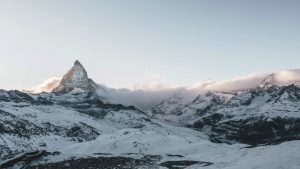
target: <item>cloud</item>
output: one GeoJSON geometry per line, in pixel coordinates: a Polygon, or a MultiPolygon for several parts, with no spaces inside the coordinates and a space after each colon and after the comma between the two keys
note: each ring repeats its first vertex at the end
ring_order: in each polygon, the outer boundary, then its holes
{"type": "Polygon", "coordinates": [[[174,86],[172,86],[166,83],[164,79],[159,73],[148,71],[145,72],[144,82],[142,84],[134,85],[133,89],[136,90],[154,91],[157,91],[168,90],[176,87],[174,86]]]}
{"type": "MultiPolygon", "coordinates": [[[[226,91],[224,92],[244,90],[254,88],[260,86],[262,83],[271,73],[263,73],[261,74],[257,73],[253,73],[248,75],[220,81],[215,81],[211,80],[203,81],[198,82],[190,86],[181,86],[171,85],[167,84],[160,74],[154,72],[146,71],[145,76],[145,80],[142,84],[134,86],[133,90],[154,91],[158,92],[161,91],[165,91],[176,90],[180,88],[184,88],[186,90],[191,92],[195,92],[216,91],[226,91]]],[[[276,77],[278,81],[292,81],[298,78],[300,79],[299,73],[295,73],[294,71],[280,71],[276,73],[276,77]]]]}
{"type": "Polygon", "coordinates": [[[268,74],[252,74],[248,75],[231,79],[227,80],[225,80],[208,84],[209,85],[204,86],[204,89],[208,90],[217,91],[235,91],[244,90],[257,87],[261,85],[264,79],[267,78],[268,74]]]}
{"type": "MultiPolygon", "coordinates": [[[[140,108],[144,109],[148,109],[158,104],[162,100],[171,96],[175,94],[182,93],[182,95],[186,95],[190,99],[204,92],[211,91],[220,91],[227,92],[245,90],[257,87],[262,85],[263,81],[268,78],[273,77],[274,81],[274,84],[289,84],[296,81],[300,83],[300,70],[289,70],[285,71],[276,71],[278,72],[259,74],[255,73],[244,76],[222,81],[213,81],[211,80],[199,82],[187,87],[173,86],[167,84],[160,74],[153,72],[146,71],[145,76],[145,82],[139,85],[135,85],[133,89],[127,89],[125,88],[121,89],[111,88],[104,85],[100,85],[99,94],[107,98],[114,103],[119,103],[127,105],[134,105],[140,108]],[[100,93],[102,88],[104,92],[100,93]]],[[[48,92],[52,91],[52,89],[58,86],[61,78],[54,77],[47,80],[41,84],[31,88],[28,91],[33,93],[48,92]]]]}
{"type": "Polygon", "coordinates": [[[147,110],[155,106],[162,100],[176,93],[180,90],[182,90],[181,88],[173,86],[167,84],[163,77],[158,73],[150,71],[146,71],[145,73],[144,82],[140,84],[136,85],[134,85],[132,89],[127,89],[125,88],[121,89],[117,89],[106,87],[106,90],[109,91],[109,96],[107,96],[112,102],[127,105],[134,105],[143,110],[147,110]]]}
{"type": "Polygon", "coordinates": [[[47,80],[40,84],[36,86],[30,88],[25,91],[27,91],[33,93],[49,92],[51,92],[54,88],[58,86],[61,80],[62,79],[57,77],[53,77],[48,79],[47,80]]]}
{"type": "Polygon", "coordinates": [[[143,110],[147,110],[159,104],[163,100],[173,95],[178,95],[179,94],[183,102],[187,102],[191,101],[198,95],[205,92],[210,91],[218,91],[227,92],[245,90],[253,88],[260,86],[265,79],[272,74],[252,74],[227,80],[219,81],[213,81],[211,80],[199,82],[187,87],[170,86],[165,84],[162,77],[159,74],[147,72],[145,80],[146,79],[144,83],[135,87],[133,90],[127,89],[115,89],[106,87],[109,94],[107,97],[113,102],[128,105],[135,105],[143,110]]]}
{"type": "Polygon", "coordinates": [[[151,90],[144,90],[140,89],[136,90],[122,89],[110,89],[109,95],[107,96],[109,100],[110,100],[114,103],[118,103],[126,105],[134,105],[143,110],[147,110],[155,106],[161,102],[161,100],[165,99],[170,96],[173,95],[179,91],[181,89],[171,89],[155,90],[157,91],[151,90]]]}
{"type": "Polygon", "coordinates": [[[285,71],[280,71],[273,73],[274,79],[277,82],[285,84],[287,83],[288,84],[294,82],[299,82],[300,80],[300,70],[283,70],[285,71]]]}

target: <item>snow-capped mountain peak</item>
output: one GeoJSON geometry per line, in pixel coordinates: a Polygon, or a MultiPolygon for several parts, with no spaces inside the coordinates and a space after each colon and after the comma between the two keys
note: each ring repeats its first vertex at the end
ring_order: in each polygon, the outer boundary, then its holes
{"type": "Polygon", "coordinates": [[[73,67],[64,75],[59,85],[59,86],[54,89],[53,88],[53,92],[71,92],[71,91],[80,89],[84,91],[94,91],[96,86],[96,85],[92,80],[88,78],[88,75],[85,69],[82,65],[78,60],[76,60],[73,67]]]}

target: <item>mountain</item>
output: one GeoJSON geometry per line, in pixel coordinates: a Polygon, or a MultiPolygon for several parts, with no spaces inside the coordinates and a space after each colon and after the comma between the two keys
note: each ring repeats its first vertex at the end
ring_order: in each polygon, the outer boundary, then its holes
{"type": "Polygon", "coordinates": [[[299,86],[300,70],[290,70],[268,74],[259,86],[245,90],[220,92],[222,91],[205,91],[198,95],[193,100],[188,102],[183,99],[187,95],[174,95],[164,100],[152,109],[153,116],[164,121],[175,123],[182,126],[187,126],[205,133],[209,136],[212,141],[217,142],[223,142],[230,143],[237,142],[254,145],[263,144],[273,144],[291,140],[296,140],[300,139],[300,96],[300,90],[299,86]]]}
{"type": "MultiPolygon", "coordinates": [[[[206,147],[210,147],[211,151],[217,152],[225,147],[211,142],[210,142],[205,135],[198,131],[182,127],[178,127],[169,125],[152,118],[145,113],[132,106],[126,106],[117,104],[103,103],[96,94],[91,92],[69,93],[61,93],[55,92],[51,93],[29,94],[16,91],[7,91],[1,90],[0,95],[0,162],[0,168],[20,167],[25,168],[97,168],[116,168],[157,168],[167,165],[176,165],[187,166],[195,164],[203,166],[212,165],[212,163],[200,160],[185,160],[185,156],[189,155],[193,155],[195,151],[200,152],[206,147]]],[[[226,145],[226,149],[230,149],[231,145],[226,145]]],[[[238,145],[239,148],[244,145],[238,145]]]]}
{"type": "MultiPolygon", "coordinates": [[[[95,83],[92,79],[89,78],[87,73],[84,67],[79,61],[75,61],[73,66],[63,77],[60,81],[59,85],[54,87],[51,91],[54,93],[75,93],[88,92],[93,93],[99,97],[102,101],[117,104],[122,104],[127,106],[131,106],[133,105],[145,111],[150,109],[157,104],[163,99],[175,93],[181,89],[168,90],[166,91],[147,91],[139,90],[119,89],[111,88],[102,84],[95,83]]],[[[28,93],[37,93],[35,92],[29,92],[35,90],[27,90],[28,93]]],[[[39,85],[36,91],[40,91],[41,87],[39,85]]],[[[41,86],[54,86],[50,85],[44,84],[41,86]]]]}
{"type": "Polygon", "coordinates": [[[76,60],[73,67],[64,75],[58,87],[55,88],[51,91],[54,92],[64,92],[64,93],[73,91],[75,92],[77,91],[94,92],[97,90],[97,86],[93,80],[88,78],[88,75],[85,69],[82,65],[78,60],[76,60]]]}
{"type": "Polygon", "coordinates": [[[292,84],[288,86],[272,86],[268,88],[264,88],[260,87],[232,94],[226,93],[226,98],[223,93],[213,92],[209,92],[199,95],[192,101],[171,110],[171,114],[165,113],[156,107],[152,111],[156,112],[154,117],[168,121],[175,122],[183,126],[187,126],[206,133],[213,142],[226,142],[228,143],[239,142],[252,145],[263,144],[271,144],[278,143],[290,140],[296,140],[300,139],[300,88],[292,84]]]}
{"type": "Polygon", "coordinates": [[[278,90],[282,87],[293,85],[296,87],[300,87],[300,70],[287,70],[285,71],[280,71],[265,75],[258,78],[252,77],[240,78],[236,80],[229,80],[217,83],[217,85],[212,82],[210,84],[202,85],[200,89],[196,90],[187,90],[183,92],[178,92],[162,100],[160,103],[153,107],[151,111],[153,115],[166,120],[176,121],[180,120],[181,115],[185,116],[189,114],[195,114],[202,109],[204,110],[210,107],[217,107],[215,106],[206,106],[215,103],[212,102],[221,99],[224,105],[229,101],[238,97],[239,98],[238,102],[242,103],[247,101],[245,96],[256,97],[251,94],[254,90],[270,91],[271,89],[278,90]],[[240,84],[248,83],[249,79],[260,82],[260,83],[255,82],[252,87],[243,87],[238,84],[240,84]],[[236,86],[236,88],[232,87],[227,87],[227,85],[236,86]],[[214,87],[218,86],[224,90],[214,87]],[[171,117],[172,114],[177,116],[171,117]],[[233,83],[237,83],[237,86],[233,83]],[[223,84],[223,86],[219,84],[223,84]]]}
{"type": "Polygon", "coordinates": [[[297,82],[297,72],[293,71],[282,74],[278,73],[265,77],[261,84],[249,89],[229,91],[177,89],[163,93],[151,93],[153,97],[146,97],[149,93],[125,90],[117,90],[96,83],[89,78],[86,71],[80,62],[76,61],[73,66],[63,77],[59,85],[52,92],[35,94],[22,92],[15,90],[8,91],[0,89],[0,168],[21,168],[28,169],[39,168],[43,169],[56,168],[60,169],[102,168],[106,169],[115,168],[167,168],[171,169],[184,168],[225,168],[229,169],[238,168],[275,168],[299,168],[300,148],[300,89],[297,82]],[[139,98],[141,106],[149,107],[142,110],[131,102],[133,97],[139,98]]]}
{"type": "Polygon", "coordinates": [[[166,101],[172,97],[177,98],[182,100],[180,104],[185,104],[193,100],[198,94],[213,91],[221,93],[234,93],[251,89],[258,87],[262,87],[270,85],[282,86],[286,86],[291,84],[300,85],[300,70],[291,70],[277,71],[272,73],[260,74],[252,74],[232,79],[214,82],[215,81],[208,81],[200,82],[190,87],[185,87],[173,88],[156,91],[137,89],[135,90],[122,88],[118,89],[107,86],[102,84],[96,83],[88,77],[84,67],[77,60],[77,64],[74,64],[73,68],[64,76],[66,80],[59,80],[62,78],[51,78],[40,85],[26,90],[26,91],[34,93],[39,93],[42,91],[64,91],[64,89],[69,92],[75,88],[74,92],[78,92],[86,90],[89,91],[95,91],[104,98],[105,98],[114,103],[128,105],[133,105],[145,111],[149,111],[154,107],[166,101]],[[73,71],[78,64],[78,75],[73,71]],[[59,85],[57,85],[57,81],[60,81],[59,85]],[[80,81],[82,83],[77,83],[76,81],[80,81]],[[67,81],[71,83],[66,83],[67,81]],[[78,80],[71,80],[74,79],[78,80]]]}
{"type": "Polygon", "coordinates": [[[182,92],[169,97],[165,99],[159,104],[157,106],[153,107],[151,111],[154,116],[161,116],[158,118],[162,119],[166,119],[165,120],[178,122],[180,121],[184,122],[180,119],[186,117],[192,113],[192,114],[198,112],[202,109],[204,110],[209,108],[212,107],[212,104],[222,103],[225,102],[225,98],[230,96],[233,94],[214,92],[209,91],[207,92],[201,92],[201,94],[194,96],[191,94],[186,92],[182,92]]]}

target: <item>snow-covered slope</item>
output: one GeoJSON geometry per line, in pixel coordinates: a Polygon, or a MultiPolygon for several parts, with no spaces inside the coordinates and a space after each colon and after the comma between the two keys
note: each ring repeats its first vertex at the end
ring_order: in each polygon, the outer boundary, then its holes
{"type": "Polygon", "coordinates": [[[106,168],[139,168],[136,166],[144,166],[140,168],[160,168],[164,167],[173,168],[275,168],[290,168],[295,169],[299,168],[299,149],[300,131],[300,89],[298,85],[298,71],[283,72],[266,76],[261,84],[249,89],[229,91],[189,89],[181,88],[169,91],[164,94],[157,93],[152,95],[153,100],[149,99],[149,93],[139,93],[139,103],[129,98],[136,94],[128,90],[116,90],[95,83],[87,77],[87,72],[77,60],[74,65],[61,81],[59,86],[49,93],[30,94],[17,91],[10,91],[0,90],[0,168],[4,166],[31,168],[98,168],[105,163],[106,168]],[[141,106],[145,111],[152,107],[151,112],[141,111],[141,106]],[[277,162],[272,162],[273,158],[277,162]],[[131,103],[135,103],[133,107],[131,103]]]}
{"type": "Polygon", "coordinates": [[[203,167],[199,164],[194,165],[186,168],[187,169],[197,169],[201,168],[208,169],[295,169],[299,168],[300,164],[299,160],[300,156],[299,149],[300,151],[300,141],[292,141],[290,142],[283,143],[279,145],[273,145],[265,146],[250,148],[240,148],[232,147],[228,149],[224,149],[222,150],[218,149],[214,150],[208,150],[204,152],[188,156],[189,159],[201,159],[204,161],[211,161],[215,164],[205,167],[203,167]]]}
{"type": "Polygon", "coordinates": [[[236,141],[249,144],[257,144],[283,142],[283,141],[300,139],[300,88],[294,85],[280,87],[274,86],[267,88],[258,88],[232,94],[220,95],[220,93],[210,92],[200,95],[190,102],[178,108],[172,110],[172,114],[165,113],[163,112],[154,114],[157,118],[168,121],[172,121],[182,125],[191,127],[204,132],[209,135],[212,141],[221,142],[227,142],[236,141]]]}
{"type": "Polygon", "coordinates": [[[62,147],[73,144],[77,142],[83,142],[93,140],[101,135],[108,134],[113,135],[113,133],[126,129],[131,130],[158,130],[168,132],[160,124],[153,121],[144,113],[133,107],[104,103],[95,95],[86,92],[73,94],[68,93],[64,94],[58,93],[31,95],[15,91],[1,91],[0,104],[0,110],[1,146],[0,157],[15,152],[29,151],[37,149],[45,149],[51,151],[60,151],[62,147]]]}
{"type": "Polygon", "coordinates": [[[215,94],[215,95],[224,96],[225,98],[229,98],[240,93],[253,89],[260,87],[267,89],[272,86],[276,86],[279,87],[291,85],[293,84],[299,87],[300,85],[300,70],[296,69],[297,70],[290,70],[278,71],[271,73],[264,74],[258,75],[255,74],[233,79],[216,82],[210,81],[204,82],[197,84],[192,87],[180,91],[162,100],[162,101],[152,108],[152,112],[155,114],[172,114],[181,113],[177,111],[179,111],[185,107],[192,104],[191,102],[196,99],[197,96],[202,95],[203,98],[206,93],[211,92],[215,94]]]}
{"type": "Polygon", "coordinates": [[[234,95],[230,93],[208,92],[203,92],[197,96],[193,96],[192,94],[187,94],[187,91],[172,96],[164,100],[158,105],[154,107],[153,107],[151,111],[153,116],[158,118],[159,119],[173,122],[187,124],[191,122],[187,119],[193,120],[194,119],[193,115],[200,115],[204,112],[211,108],[220,104],[223,104],[227,100],[233,96],[234,95]]]}

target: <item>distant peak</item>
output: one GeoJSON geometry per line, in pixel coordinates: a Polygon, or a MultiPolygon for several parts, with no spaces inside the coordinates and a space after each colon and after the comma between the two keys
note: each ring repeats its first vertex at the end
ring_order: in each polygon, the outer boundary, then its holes
{"type": "Polygon", "coordinates": [[[74,62],[74,66],[79,65],[77,66],[82,66],[83,67],[81,63],[77,60],[74,62]]]}

